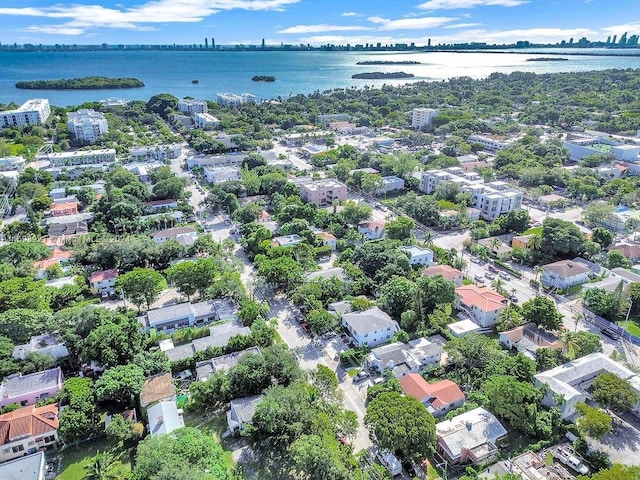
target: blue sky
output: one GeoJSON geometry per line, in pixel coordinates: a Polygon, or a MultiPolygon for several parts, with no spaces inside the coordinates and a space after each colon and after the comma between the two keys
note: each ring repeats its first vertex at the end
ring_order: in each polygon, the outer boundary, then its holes
{"type": "Polygon", "coordinates": [[[72,43],[85,44],[108,43],[175,43],[182,44],[203,43],[205,37],[215,37],[217,44],[260,43],[263,38],[269,44],[290,43],[394,43],[399,42],[425,44],[430,37],[433,43],[465,41],[484,41],[490,43],[507,43],[519,40],[539,42],[553,42],[570,38],[606,39],[610,34],[640,33],[640,3],[636,0],[202,0],[1,0],[0,5],[0,42],[5,43],[72,43]]]}

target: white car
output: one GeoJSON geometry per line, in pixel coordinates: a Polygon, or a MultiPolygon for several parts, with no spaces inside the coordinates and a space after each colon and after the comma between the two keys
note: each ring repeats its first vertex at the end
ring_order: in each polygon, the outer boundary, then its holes
{"type": "Polygon", "coordinates": [[[503,280],[507,281],[511,280],[511,276],[505,272],[500,272],[499,275],[503,280]]]}

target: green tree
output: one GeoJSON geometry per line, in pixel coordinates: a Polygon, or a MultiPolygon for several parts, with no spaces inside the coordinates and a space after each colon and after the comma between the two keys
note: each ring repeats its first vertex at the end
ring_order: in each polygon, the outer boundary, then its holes
{"type": "Polygon", "coordinates": [[[368,404],[364,423],[369,427],[372,440],[382,449],[386,449],[402,457],[420,461],[433,453],[436,441],[435,426],[435,420],[419,401],[412,397],[393,392],[386,392],[377,396],[368,404]]]}
{"type": "Polygon", "coordinates": [[[404,216],[400,216],[394,220],[389,221],[385,226],[385,230],[386,234],[389,239],[402,240],[406,240],[410,239],[413,233],[415,226],[415,222],[408,217],[404,216]]]}
{"type": "Polygon", "coordinates": [[[139,311],[144,304],[148,310],[151,305],[159,296],[165,283],[164,277],[159,273],[152,269],[144,268],[134,268],[131,272],[118,276],[116,280],[116,288],[124,291],[126,299],[138,307],[139,311]]]}
{"type": "Polygon", "coordinates": [[[340,480],[348,480],[354,477],[345,464],[348,457],[341,449],[336,439],[331,437],[314,434],[302,436],[292,443],[290,450],[292,459],[299,470],[305,474],[305,477],[311,480],[331,479],[340,480]]]}
{"type": "Polygon", "coordinates": [[[137,480],[174,480],[204,479],[226,480],[230,478],[224,463],[222,446],[216,442],[212,436],[194,428],[182,428],[174,431],[171,435],[148,436],[138,445],[135,466],[133,470],[133,478],[137,480]]]}
{"type": "Polygon", "coordinates": [[[306,318],[310,328],[315,332],[319,334],[324,333],[331,329],[337,322],[336,317],[325,309],[314,309],[308,313],[306,318]]]}
{"type": "Polygon", "coordinates": [[[282,288],[289,290],[293,287],[300,284],[303,278],[303,270],[300,264],[292,258],[288,257],[280,257],[282,258],[268,259],[261,260],[258,264],[258,276],[263,278],[265,281],[274,285],[278,288],[282,288]]]}
{"type": "Polygon", "coordinates": [[[434,276],[421,276],[416,282],[418,289],[418,303],[417,307],[421,310],[423,317],[433,312],[438,304],[452,304],[455,300],[455,285],[450,281],[439,275],[434,276]]]}
{"type": "Polygon", "coordinates": [[[608,468],[595,473],[590,476],[580,476],[575,480],[637,480],[640,476],[640,467],[634,466],[630,466],[619,464],[615,464],[608,468]]]}
{"type": "Polygon", "coordinates": [[[576,403],[576,409],[580,416],[577,421],[578,428],[582,434],[597,439],[601,439],[611,432],[612,428],[612,417],[603,411],[589,406],[582,402],[576,403]]]}
{"type": "Polygon", "coordinates": [[[311,372],[311,377],[315,386],[316,386],[321,394],[329,401],[335,402],[341,399],[341,394],[338,389],[339,383],[337,376],[333,370],[321,364],[317,364],[316,369],[311,372]]]}
{"type": "Polygon", "coordinates": [[[178,98],[170,94],[162,93],[164,94],[153,95],[147,103],[146,107],[149,112],[158,114],[164,118],[168,118],[168,116],[177,106],[178,98]]]}
{"type": "Polygon", "coordinates": [[[128,443],[139,437],[138,433],[135,428],[136,424],[131,420],[124,418],[121,414],[116,414],[112,416],[111,420],[105,429],[105,433],[110,437],[120,442],[128,443]]]}
{"type": "Polygon", "coordinates": [[[415,299],[418,291],[416,283],[402,276],[394,276],[385,283],[379,288],[378,293],[382,306],[389,314],[395,318],[399,318],[405,312],[410,310],[415,299]]]}
{"type": "Polygon", "coordinates": [[[346,223],[352,225],[356,225],[371,218],[372,207],[363,202],[358,203],[352,200],[348,200],[343,203],[343,208],[341,215],[346,223]]]}
{"type": "Polygon", "coordinates": [[[607,254],[607,266],[609,269],[618,268],[630,268],[632,265],[631,261],[624,256],[620,251],[616,250],[610,250],[607,254]]]}
{"type": "Polygon", "coordinates": [[[592,231],[592,240],[600,245],[602,249],[605,249],[611,245],[614,239],[614,235],[613,232],[602,227],[595,227],[592,231]]]}
{"type": "Polygon", "coordinates": [[[191,261],[186,261],[175,264],[165,271],[168,280],[182,293],[190,300],[192,295],[198,292],[202,295],[213,283],[218,272],[217,267],[213,259],[207,258],[191,261]]]}
{"type": "Polygon", "coordinates": [[[592,399],[605,408],[622,413],[628,411],[638,402],[638,396],[632,388],[627,380],[621,378],[613,373],[603,372],[597,376],[593,383],[593,390],[592,399]]]}
{"type": "Polygon", "coordinates": [[[554,302],[547,297],[537,296],[523,304],[520,312],[523,319],[526,323],[532,322],[548,331],[559,330],[562,324],[563,318],[557,309],[554,302]]]}
{"type": "Polygon", "coordinates": [[[130,406],[133,401],[134,396],[140,393],[145,378],[142,368],[137,365],[131,364],[109,368],[98,380],[95,386],[97,399],[104,402],[109,401],[114,401],[121,406],[130,406]]]}
{"type": "Polygon", "coordinates": [[[88,464],[84,466],[85,474],[82,478],[82,480],[122,480],[124,477],[117,472],[118,460],[111,452],[102,452],[98,451],[88,464]]]}
{"type": "Polygon", "coordinates": [[[586,239],[585,236],[576,225],[570,222],[554,218],[547,218],[543,223],[542,240],[541,251],[551,257],[562,258],[575,258],[580,252],[586,239]]]}

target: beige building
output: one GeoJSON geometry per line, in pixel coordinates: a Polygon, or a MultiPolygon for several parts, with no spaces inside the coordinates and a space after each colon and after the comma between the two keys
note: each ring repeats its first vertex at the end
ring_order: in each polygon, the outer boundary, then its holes
{"type": "Polygon", "coordinates": [[[314,203],[319,206],[323,207],[332,205],[335,200],[342,201],[347,200],[348,190],[346,185],[336,180],[330,179],[308,182],[300,185],[300,195],[303,200],[310,203],[314,203]]]}

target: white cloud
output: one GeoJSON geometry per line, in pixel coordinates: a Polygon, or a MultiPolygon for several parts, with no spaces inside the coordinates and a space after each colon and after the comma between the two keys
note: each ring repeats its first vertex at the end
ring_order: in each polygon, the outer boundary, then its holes
{"type": "Polygon", "coordinates": [[[343,12],[341,15],[341,16],[346,17],[357,17],[362,15],[355,12],[343,12]]]}
{"type": "Polygon", "coordinates": [[[112,8],[99,5],[60,4],[50,7],[0,8],[0,16],[20,16],[67,20],[68,21],[57,25],[32,25],[26,30],[53,34],[80,35],[93,28],[118,28],[144,30],[152,28],[144,25],[158,23],[194,23],[223,10],[239,9],[252,11],[271,10],[281,11],[288,5],[297,3],[301,0],[152,0],[134,7],[117,6],[112,8]]]}
{"type": "Polygon", "coordinates": [[[380,17],[369,17],[368,20],[373,23],[379,25],[378,30],[390,30],[413,29],[418,29],[435,28],[457,20],[459,18],[451,17],[428,17],[408,18],[396,20],[391,20],[380,17]]]}
{"type": "Polygon", "coordinates": [[[630,34],[640,31],[640,22],[632,22],[630,23],[605,27],[601,29],[606,35],[620,35],[626,32],[630,34]]]}
{"type": "Polygon", "coordinates": [[[371,27],[347,25],[316,24],[318,25],[298,25],[275,32],[281,34],[291,34],[302,33],[300,34],[325,32],[338,31],[357,31],[372,30],[371,27]]]}
{"type": "Polygon", "coordinates": [[[484,25],[481,23],[461,23],[459,24],[455,24],[443,26],[442,28],[447,29],[457,29],[475,27],[484,25]]]}
{"type": "Polygon", "coordinates": [[[513,7],[528,3],[528,0],[429,0],[417,6],[417,8],[425,10],[465,9],[468,9],[483,6],[496,6],[513,7]]]}

